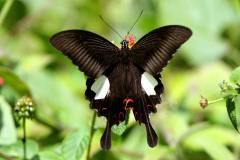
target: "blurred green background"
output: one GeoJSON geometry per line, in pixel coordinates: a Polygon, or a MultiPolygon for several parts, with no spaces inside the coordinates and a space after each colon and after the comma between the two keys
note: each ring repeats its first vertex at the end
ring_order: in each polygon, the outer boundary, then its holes
{"type": "Polygon", "coordinates": [[[95,130],[92,142],[91,159],[96,160],[200,160],[240,160],[240,136],[234,129],[228,117],[224,101],[213,104],[204,110],[200,107],[199,102],[201,95],[210,99],[216,99],[222,96],[218,84],[224,80],[227,80],[232,70],[240,65],[240,0],[0,0],[0,9],[2,13],[5,2],[10,4],[0,28],[0,77],[8,76],[1,85],[0,106],[0,158],[4,159],[2,154],[12,157],[22,157],[21,144],[22,131],[20,123],[15,120],[13,114],[13,107],[19,98],[30,92],[36,104],[36,118],[27,121],[28,159],[55,160],[85,160],[91,122],[94,111],[89,108],[89,103],[84,97],[86,77],[63,55],[52,47],[48,41],[51,36],[57,32],[69,29],[81,29],[94,32],[118,44],[121,40],[100,20],[99,15],[103,16],[113,27],[123,35],[125,35],[143,8],[143,15],[132,31],[133,35],[138,39],[151,30],[163,25],[176,24],[187,26],[193,30],[193,36],[180,49],[162,73],[162,81],[165,87],[165,91],[157,113],[151,115],[151,121],[160,139],[158,145],[154,148],[148,148],[144,126],[138,126],[131,114],[128,126],[121,125],[113,129],[112,138],[112,147],[110,151],[102,151],[99,142],[107,121],[101,117],[96,119],[95,130]]]}

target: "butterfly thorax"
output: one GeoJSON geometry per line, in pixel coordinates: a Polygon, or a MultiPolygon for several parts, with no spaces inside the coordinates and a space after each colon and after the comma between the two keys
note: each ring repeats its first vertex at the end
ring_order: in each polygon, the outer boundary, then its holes
{"type": "Polygon", "coordinates": [[[131,61],[124,61],[126,62],[121,62],[117,65],[109,76],[110,86],[110,97],[121,98],[132,97],[136,97],[139,95],[144,94],[142,93],[141,84],[141,72],[136,66],[135,67],[131,61]],[[122,82],[124,83],[119,83],[122,82]]]}

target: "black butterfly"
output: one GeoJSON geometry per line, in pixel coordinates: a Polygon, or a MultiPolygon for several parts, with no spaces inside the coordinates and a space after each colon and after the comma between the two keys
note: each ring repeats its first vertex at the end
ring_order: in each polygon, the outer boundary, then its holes
{"type": "Polygon", "coordinates": [[[63,31],[54,35],[50,40],[50,43],[57,49],[61,51],[72,60],[73,63],[83,72],[89,77],[86,84],[87,88],[85,94],[89,101],[91,108],[96,109],[99,116],[105,116],[107,120],[106,128],[101,140],[101,147],[108,150],[111,146],[111,128],[114,124],[118,124],[125,120],[126,111],[130,109],[133,111],[135,119],[140,123],[138,124],[145,123],[147,135],[147,140],[150,147],[153,147],[157,144],[158,138],[150,123],[149,116],[151,112],[156,112],[156,104],[159,104],[161,100],[160,96],[163,91],[163,85],[159,79],[162,68],[167,65],[168,62],[176,51],[184,42],[188,40],[192,33],[190,29],[186,27],[178,25],[171,25],[158,28],[150,32],[144,36],[134,45],[130,49],[129,42],[126,38],[121,43],[121,48],[119,48],[104,38],[92,32],[81,30],[71,30],[63,31]]]}

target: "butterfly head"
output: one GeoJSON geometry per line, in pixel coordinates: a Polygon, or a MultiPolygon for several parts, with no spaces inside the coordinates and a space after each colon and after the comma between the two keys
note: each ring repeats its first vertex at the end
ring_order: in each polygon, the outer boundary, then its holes
{"type": "Polygon", "coordinates": [[[121,43],[121,48],[124,49],[128,49],[129,47],[128,46],[129,42],[128,41],[124,39],[121,43]]]}
{"type": "Polygon", "coordinates": [[[133,35],[132,35],[129,34],[125,36],[124,39],[121,43],[121,48],[131,48],[135,43],[135,39],[133,35]]]}

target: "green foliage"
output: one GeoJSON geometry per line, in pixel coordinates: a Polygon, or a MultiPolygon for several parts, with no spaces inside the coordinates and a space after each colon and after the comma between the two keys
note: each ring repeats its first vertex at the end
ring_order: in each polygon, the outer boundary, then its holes
{"type": "Polygon", "coordinates": [[[234,127],[237,131],[239,131],[240,119],[240,95],[237,96],[232,98],[227,98],[226,101],[226,105],[229,117],[234,127]]]}
{"type": "MultiPolygon", "coordinates": [[[[1,152],[12,157],[16,157],[23,158],[23,150],[22,152],[23,145],[22,140],[21,142],[20,140],[15,143],[7,146],[1,147],[0,148],[0,152],[1,152]]],[[[36,141],[32,140],[27,140],[27,159],[31,159],[32,160],[37,156],[39,149],[39,147],[36,141]]]]}
{"type": "Polygon", "coordinates": [[[237,68],[233,70],[230,76],[230,81],[236,85],[240,85],[240,67],[237,67],[237,68]]]}
{"type": "Polygon", "coordinates": [[[122,135],[126,129],[127,127],[125,123],[126,122],[124,122],[120,123],[117,127],[117,125],[114,125],[112,128],[112,132],[118,135],[122,135]]]}
{"type": "Polygon", "coordinates": [[[114,133],[120,136],[121,135],[122,135],[127,128],[127,125],[129,121],[129,117],[130,111],[127,111],[125,115],[125,117],[126,117],[124,122],[123,122],[118,125],[116,125],[112,126],[112,129],[111,129],[113,133],[114,133]]]}
{"type": "Polygon", "coordinates": [[[63,160],[61,156],[54,152],[50,151],[46,151],[44,152],[40,152],[39,155],[41,158],[41,160],[63,160]]]}
{"type": "Polygon", "coordinates": [[[1,76],[4,80],[5,85],[8,85],[9,86],[16,92],[20,95],[28,95],[30,96],[31,94],[29,89],[25,83],[25,82],[20,79],[16,74],[9,69],[5,67],[0,67],[0,78],[1,76]]]}
{"type": "Polygon", "coordinates": [[[235,129],[239,132],[240,120],[240,67],[234,69],[231,74],[229,80],[230,80],[230,84],[226,84],[225,87],[222,87],[221,86],[223,94],[225,92],[226,103],[227,111],[230,119],[235,129]],[[227,93],[229,94],[226,94],[227,93]]]}
{"type": "Polygon", "coordinates": [[[63,159],[75,160],[79,160],[82,157],[85,150],[88,145],[89,141],[89,134],[84,131],[80,130],[81,131],[77,131],[70,134],[64,139],[62,146],[62,155],[63,159]]]}
{"type": "Polygon", "coordinates": [[[13,119],[13,115],[12,114],[10,105],[8,104],[3,96],[0,96],[0,144],[3,145],[8,145],[16,142],[17,139],[17,135],[16,130],[13,119]]]}
{"type": "Polygon", "coordinates": [[[162,14],[163,23],[169,24],[174,23],[186,25],[190,27],[193,31],[194,36],[190,40],[186,46],[184,46],[184,55],[188,60],[188,62],[194,65],[200,65],[204,63],[213,61],[220,58],[225,53],[227,49],[227,45],[222,39],[220,35],[222,30],[229,24],[234,23],[236,19],[236,15],[232,9],[232,7],[228,1],[224,0],[209,1],[209,0],[194,1],[190,0],[168,0],[170,1],[164,0],[166,1],[161,1],[160,5],[162,10],[163,16],[162,14]]]}

